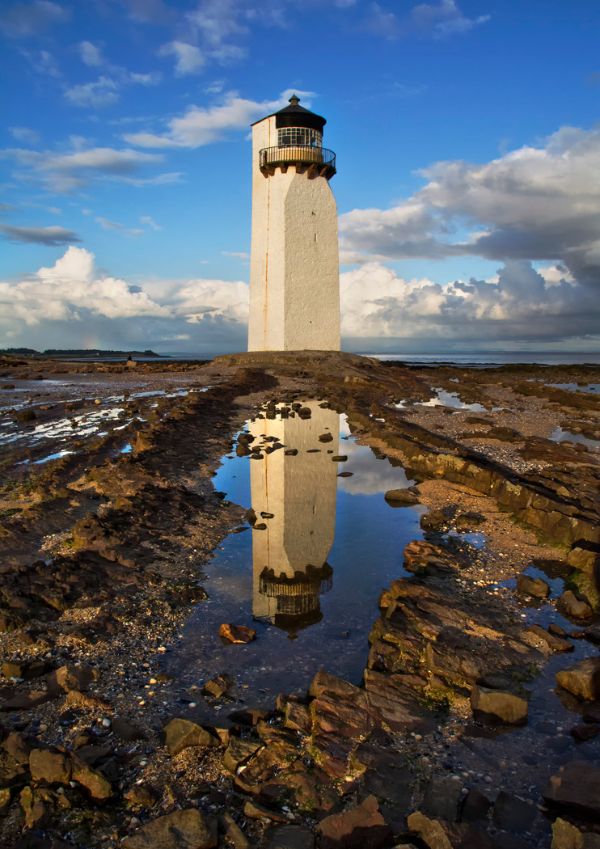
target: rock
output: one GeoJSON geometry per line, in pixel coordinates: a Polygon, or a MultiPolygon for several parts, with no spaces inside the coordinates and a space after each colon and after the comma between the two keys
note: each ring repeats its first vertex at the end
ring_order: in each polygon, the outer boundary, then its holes
{"type": "Polygon", "coordinates": [[[128,721],[121,717],[116,717],[112,719],[111,728],[114,734],[124,741],[129,742],[146,738],[146,732],[138,726],[128,721]]]}
{"type": "Polygon", "coordinates": [[[99,772],[93,769],[87,764],[76,756],[71,754],[72,770],[72,779],[85,788],[93,800],[99,801],[103,801],[109,798],[112,794],[112,787],[109,781],[99,772]]]}
{"type": "Polygon", "coordinates": [[[529,831],[530,828],[537,814],[537,809],[532,803],[504,791],[500,791],[494,805],[493,816],[494,823],[500,828],[519,834],[529,831]]]}
{"type": "Polygon", "coordinates": [[[347,455],[333,455],[330,459],[334,462],[345,462],[349,459],[347,455]]]}
{"type": "Polygon", "coordinates": [[[297,411],[297,415],[302,419],[307,419],[311,418],[312,414],[311,408],[307,407],[300,407],[297,411]]]}
{"type": "Polygon", "coordinates": [[[314,849],[315,841],[313,833],[307,828],[295,825],[286,825],[274,829],[269,833],[266,845],[266,849],[314,849]]]}
{"type": "Polygon", "coordinates": [[[18,689],[13,691],[9,697],[0,703],[0,711],[12,711],[29,710],[50,700],[53,696],[46,690],[36,691],[22,690],[18,689]]]}
{"type": "Polygon", "coordinates": [[[173,718],[163,729],[166,745],[170,755],[175,756],[185,749],[194,746],[215,746],[219,744],[219,741],[203,727],[189,720],[181,718],[173,718]]]}
{"type": "Polygon", "coordinates": [[[408,506],[418,503],[418,497],[414,492],[409,489],[393,489],[385,492],[385,500],[392,506],[408,506]]]}
{"type": "Polygon", "coordinates": [[[324,433],[320,435],[319,434],[318,440],[322,443],[328,443],[333,441],[333,435],[330,433],[324,433]]]}
{"type": "Polygon", "coordinates": [[[174,812],[150,821],[140,829],[133,836],[125,838],[121,845],[127,849],[214,849],[217,845],[217,829],[215,821],[206,819],[201,812],[194,808],[174,812]]]}
{"type": "Polygon", "coordinates": [[[552,652],[569,652],[574,650],[574,645],[562,637],[551,633],[538,625],[531,625],[524,633],[524,638],[529,642],[529,636],[533,645],[538,645],[542,650],[546,649],[552,652]]]}
{"type": "Polygon", "coordinates": [[[600,553],[596,551],[587,549],[579,546],[574,546],[569,553],[567,559],[567,563],[572,567],[580,570],[588,574],[593,575],[597,566],[600,561],[600,553]]]}
{"type": "Polygon", "coordinates": [[[600,769],[590,762],[586,761],[570,761],[559,772],[551,777],[549,783],[544,791],[543,796],[547,803],[563,810],[581,814],[588,817],[600,819],[600,769]]]}
{"type": "Polygon", "coordinates": [[[33,749],[29,756],[29,765],[33,782],[45,782],[49,784],[67,784],[71,777],[71,764],[68,758],[65,754],[43,749],[33,749]]]}
{"type": "Polygon", "coordinates": [[[407,819],[408,826],[411,832],[418,836],[429,849],[453,849],[452,844],[444,827],[439,821],[426,817],[422,812],[418,811],[409,815],[407,819]]]}
{"type": "Polygon", "coordinates": [[[593,701],[600,698],[600,657],[593,657],[582,661],[569,668],[556,672],[556,680],[559,686],[566,690],[580,700],[593,701]]]}
{"type": "Polygon", "coordinates": [[[451,522],[453,511],[447,508],[445,509],[440,509],[432,510],[422,516],[420,520],[421,527],[426,531],[434,531],[439,532],[448,530],[451,525],[451,522]]]}
{"type": "Polygon", "coordinates": [[[95,670],[86,666],[65,665],[56,670],[49,675],[47,679],[47,684],[49,692],[54,695],[61,695],[73,691],[85,692],[96,676],[95,670]]]}
{"type": "Polygon", "coordinates": [[[560,597],[558,601],[558,607],[564,614],[573,619],[586,620],[591,618],[593,614],[591,606],[586,602],[577,598],[571,590],[566,590],[560,597]]]}
{"type": "Polygon", "coordinates": [[[221,827],[225,834],[225,840],[235,849],[250,849],[250,844],[248,840],[241,829],[237,824],[230,813],[226,812],[221,815],[219,819],[221,827]]]}
{"type": "Polygon", "coordinates": [[[290,449],[285,449],[283,453],[287,456],[296,456],[298,453],[298,449],[292,448],[290,449]]]}
{"type": "Polygon", "coordinates": [[[137,810],[150,809],[155,805],[157,800],[155,792],[151,788],[146,785],[140,784],[136,784],[123,795],[127,803],[127,807],[133,810],[137,810]]]}
{"type": "Polygon", "coordinates": [[[570,731],[571,736],[578,742],[583,742],[596,738],[600,733],[600,723],[593,723],[585,722],[580,724],[575,725],[570,731]]]}
{"type": "Polygon", "coordinates": [[[0,816],[4,814],[8,809],[10,805],[11,799],[11,790],[8,788],[0,789],[0,816]]]}
{"type": "Polygon", "coordinates": [[[209,695],[216,699],[218,699],[226,695],[232,684],[232,681],[229,675],[225,674],[221,674],[206,682],[202,688],[203,694],[209,695]]]}
{"type": "Polygon", "coordinates": [[[245,644],[253,641],[256,637],[256,631],[248,627],[241,625],[236,625],[224,623],[219,627],[219,636],[233,644],[245,644]]]}
{"type": "Polygon", "coordinates": [[[486,819],[488,812],[492,805],[492,803],[485,795],[475,788],[470,789],[462,807],[461,816],[462,821],[473,822],[486,819]]]}
{"type": "Polygon", "coordinates": [[[600,834],[588,833],[582,832],[579,828],[567,821],[559,817],[555,821],[552,825],[552,840],[551,849],[600,849],[600,834]]]}
{"type": "Polygon", "coordinates": [[[442,819],[451,822],[457,822],[459,818],[459,809],[463,793],[463,787],[457,776],[435,776],[427,786],[421,808],[424,813],[431,817],[442,819]]]}
{"type": "Polygon", "coordinates": [[[309,734],[311,727],[311,719],[308,708],[304,705],[292,701],[286,702],[285,710],[284,727],[292,730],[299,731],[305,734],[309,734]]]}
{"type": "Polygon", "coordinates": [[[223,764],[224,768],[233,773],[246,761],[255,754],[262,745],[260,741],[236,737],[232,736],[223,757],[223,764]]]}
{"type": "Polygon", "coordinates": [[[326,817],[318,823],[317,830],[320,837],[320,849],[376,849],[386,843],[391,835],[391,831],[380,812],[377,799],[371,795],[366,798],[359,806],[326,817]]]}
{"type": "Polygon", "coordinates": [[[288,819],[286,815],[278,811],[272,810],[263,806],[253,801],[249,800],[245,802],[243,811],[245,816],[251,819],[267,819],[275,822],[284,823],[288,821],[288,819]]]}
{"type": "Polygon", "coordinates": [[[476,717],[481,716],[501,724],[516,725],[526,724],[528,711],[528,703],[526,699],[513,693],[500,690],[493,690],[476,684],[471,691],[471,706],[476,717]]]}
{"type": "Polygon", "coordinates": [[[540,578],[534,578],[522,573],[517,579],[517,591],[521,594],[540,599],[544,599],[548,597],[550,590],[550,588],[547,582],[540,578]]]}

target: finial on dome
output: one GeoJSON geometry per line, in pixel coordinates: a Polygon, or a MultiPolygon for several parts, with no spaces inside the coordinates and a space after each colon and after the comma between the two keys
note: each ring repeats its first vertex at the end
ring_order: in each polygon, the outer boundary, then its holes
{"type": "Polygon", "coordinates": [[[300,102],[300,98],[298,98],[294,93],[289,99],[289,103],[294,106],[299,104],[298,103],[300,102]]]}

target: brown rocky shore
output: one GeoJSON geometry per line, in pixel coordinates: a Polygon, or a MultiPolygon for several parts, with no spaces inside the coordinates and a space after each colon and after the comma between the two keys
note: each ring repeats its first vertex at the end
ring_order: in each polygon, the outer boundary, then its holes
{"type": "MultiPolygon", "coordinates": [[[[351,355],[306,353],[223,356],[207,363],[94,364],[3,358],[0,365],[0,847],[65,847],[320,849],[400,848],[462,849],[595,849],[600,838],[600,366],[410,367],[351,355]],[[366,663],[361,681],[347,681],[328,672],[326,660],[301,695],[281,693],[269,708],[230,701],[226,669],[202,688],[183,687],[165,663],[193,609],[200,614],[208,596],[202,582],[214,551],[232,530],[260,533],[258,521],[214,489],[213,474],[248,418],[273,414],[275,403],[298,416],[307,397],[346,415],[354,436],[389,463],[403,466],[414,485],[386,494],[387,509],[422,504],[421,533],[403,552],[403,572],[384,589],[365,643],[366,663]],[[461,544],[465,534],[482,537],[479,546],[461,544]]],[[[279,444],[250,447],[240,438],[235,451],[259,459],[279,444]]]]}

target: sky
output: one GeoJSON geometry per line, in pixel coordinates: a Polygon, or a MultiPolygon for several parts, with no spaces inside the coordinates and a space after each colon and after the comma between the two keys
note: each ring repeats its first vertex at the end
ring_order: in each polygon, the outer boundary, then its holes
{"type": "Polygon", "coordinates": [[[600,5],[596,0],[430,0],[303,0],[87,0],[1,0],[0,11],[0,347],[152,349],[163,352],[213,353],[245,349],[248,306],[251,181],[249,125],[286,104],[291,93],[327,119],[323,144],[337,153],[338,172],[331,182],[339,212],[343,349],[367,352],[600,351],[600,5]]]}

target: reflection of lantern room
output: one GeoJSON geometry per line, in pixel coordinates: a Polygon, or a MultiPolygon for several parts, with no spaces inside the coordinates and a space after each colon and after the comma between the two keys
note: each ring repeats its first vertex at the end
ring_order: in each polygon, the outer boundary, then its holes
{"type": "Polygon", "coordinates": [[[320,621],[322,617],[319,596],[331,590],[333,570],[326,562],[319,568],[308,565],[305,574],[297,573],[292,580],[284,574],[276,576],[272,569],[265,568],[260,577],[259,592],[269,598],[274,600],[273,623],[284,630],[295,631],[320,621]]]}
{"type": "Polygon", "coordinates": [[[325,119],[299,105],[299,98],[294,95],[289,100],[290,105],[274,114],[277,133],[277,145],[261,149],[259,153],[259,166],[265,176],[273,175],[276,168],[280,168],[284,174],[290,165],[295,165],[297,173],[308,172],[308,177],[324,176],[329,180],[336,172],[336,158],[334,152],[323,148],[322,144],[325,119]]]}

